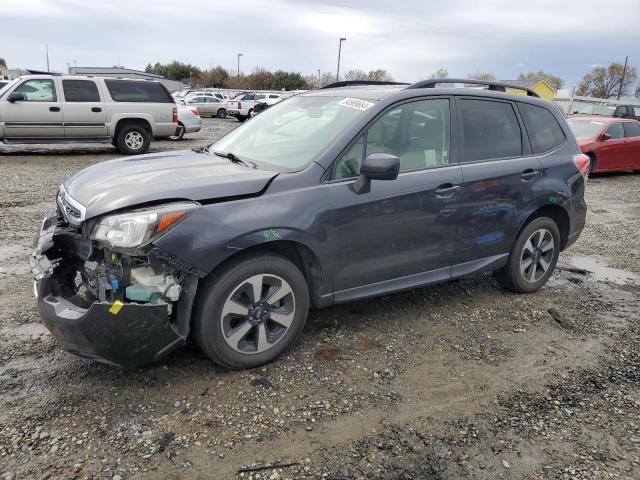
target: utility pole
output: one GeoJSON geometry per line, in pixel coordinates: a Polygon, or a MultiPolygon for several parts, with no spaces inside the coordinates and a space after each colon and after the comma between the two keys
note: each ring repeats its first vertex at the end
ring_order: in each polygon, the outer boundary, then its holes
{"type": "Polygon", "coordinates": [[[48,44],[46,44],[46,58],[47,72],[51,71],[50,70],[49,52],[48,51],[48,44]]]}
{"type": "Polygon", "coordinates": [[[321,71],[320,69],[316,70],[318,71],[318,89],[322,88],[321,87],[321,71]]]}
{"type": "Polygon", "coordinates": [[[622,92],[625,78],[626,74],[627,64],[628,60],[628,56],[626,56],[621,80],[619,89],[617,97],[618,101],[620,99],[622,92]]]}
{"type": "Polygon", "coordinates": [[[340,60],[341,58],[341,46],[343,41],[347,41],[345,37],[341,37],[339,40],[339,44],[338,61],[337,69],[336,82],[339,82],[340,60]]]}
{"type": "Polygon", "coordinates": [[[237,88],[240,89],[240,57],[244,55],[242,53],[238,53],[237,56],[237,88]]]}

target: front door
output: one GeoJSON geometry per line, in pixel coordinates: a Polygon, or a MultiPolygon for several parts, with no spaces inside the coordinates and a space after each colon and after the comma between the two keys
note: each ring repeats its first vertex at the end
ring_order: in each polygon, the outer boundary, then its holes
{"type": "Polygon", "coordinates": [[[5,99],[12,93],[7,94],[0,105],[0,115],[5,127],[5,135],[7,139],[63,138],[64,134],[61,103],[57,91],[54,79],[48,78],[46,79],[29,79],[19,84],[12,92],[18,92],[24,94],[24,100],[9,102],[5,99]]]}
{"type": "Polygon", "coordinates": [[[327,240],[330,244],[335,302],[383,291],[405,288],[429,282],[447,280],[450,276],[450,267],[454,253],[456,209],[462,177],[460,168],[454,161],[451,150],[450,98],[431,98],[433,99],[408,102],[392,108],[374,122],[335,163],[331,181],[325,185],[327,207],[322,224],[327,226],[327,240]],[[356,194],[351,187],[359,172],[362,160],[368,155],[381,152],[397,155],[400,160],[400,173],[397,179],[390,181],[372,181],[370,193],[356,194]]]}
{"type": "Polygon", "coordinates": [[[92,80],[76,79],[62,80],[62,86],[65,102],[63,110],[63,118],[66,138],[94,138],[107,136],[106,113],[105,106],[100,96],[96,82],[92,80]]]}
{"type": "Polygon", "coordinates": [[[601,145],[598,151],[597,160],[598,169],[607,170],[615,170],[624,169],[626,160],[625,155],[626,148],[625,143],[625,134],[622,122],[614,122],[604,132],[611,137],[605,140],[600,139],[601,145]]]}

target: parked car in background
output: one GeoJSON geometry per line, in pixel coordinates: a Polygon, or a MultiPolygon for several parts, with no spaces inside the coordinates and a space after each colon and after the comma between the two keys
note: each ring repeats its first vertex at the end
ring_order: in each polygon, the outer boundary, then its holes
{"type": "Polygon", "coordinates": [[[257,102],[262,102],[268,105],[275,104],[281,99],[283,92],[252,92],[248,93],[242,93],[227,102],[227,115],[235,118],[241,122],[245,121],[249,117],[253,116],[254,108],[257,102]]]}
{"type": "Polygon", "coordinates": [[[153,138],[176,135],[178,131],[178,109],[172,96],[161,83],[152,81],[78,76],[28,75],[15,80],[0,90],[0,139],[6,143],[38,144],[47,143],[112,143],[120,152],[130,155],[146,153],[153,138]]]}
{"type": "Polygon", "coordinates": [[[177,141],[182,139],[186,133],[194,133],[200,131],[202,127],[202,121],[197,108],[182,105],[178,105],[178,122],[179,130],[175,135],[167,137],[171,140],[177,141]]]}
{"type": "Polygon", "coordinates": [[[594,115],[618,118],[626,118],[638,120],[640,121],[640,106],[634,105],[621,105],[593,104],[589,104],[579,110],[575,110],[571,113],[581,115],[594,115]]]}
{"type": "Polygon", "coordinates": [[[184,101],[188,103],[195,98],[203,97],[216,98],[221,101],[228,101],[228,96],[220,92],[206,91],[193,91],[183,97],[184,101]]]}
{"type": "Polygon", "coordinates": [[[574,116],[569,118],[567,122],[576,137],[581,151],[590,157],[589,173],[636,170],[640,170],[640,122],[631,119],[613,118],[608,118],[600,116],[574,116]]]}
{"type": "Polygon", "coordinates": [[[215,97],[203,96],[195,97],[187,101],[187,106],[196,108],[201,116],[206,116],[224,118],[227,116],[227,103],[215,97]]]}
{"type": "Polygon", "coordinates": [[[287,350],[302,333],[310,307],[323,307],[446,281],[485,271],[494,271],[505,287],[523,294],[538,291],[552,275],[560,252],[576,242],[585,224],[586,208],[584,197],[588,159],[580,150],[560,110],[531,91],[528,97],[496,91],[506,85],[488,82],[494,90],[436,87],[448,80],[434,79],[407,86],[390,85],[326,89],[304,93],[273,106],[208,147],[152,155],[145,161],[118,160],[92,165],[65,181],[58,190],[57,211],[46,216],[34,241],[32,266],[38,309],[44,323],[66,350],[90,358],[132,367],[155,361],[192,338],[212,360],[227,368],[248,369],[269,362],[287,350]]]}

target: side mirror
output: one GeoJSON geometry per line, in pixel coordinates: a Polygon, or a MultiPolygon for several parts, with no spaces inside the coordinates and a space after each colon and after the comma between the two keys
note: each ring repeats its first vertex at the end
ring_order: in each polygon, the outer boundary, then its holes
{"type": "Polygon", "coordinates": [[[25,96],[23,92],[13,92],[8,96],[7,100],[11,103],[13,103],[17,101],[23,101],[25,100],[25,96]]]}
{"type": "Polygon", "coordinates": [[[371,180],[393,180],[397,178],[400,167],[400,162],[398,157],[390,154],[380,153],[375,153],[366,157],[362,163],[359,176],[353,186],[354,192],[358,194],[366,193],[370,192],[371,180]]]}
{"type": "Polygon", "coordinates": [[[606,141],[611,139],[612,138],[610,134],[606,132],[602,133],[600,138],[601,138],[602,141],[606,141]]]}

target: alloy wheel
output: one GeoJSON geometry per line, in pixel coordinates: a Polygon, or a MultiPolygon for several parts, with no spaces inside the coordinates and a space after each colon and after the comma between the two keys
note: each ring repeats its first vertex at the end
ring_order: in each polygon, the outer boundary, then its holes
{"type": "Polygon", "coordinates": [[[295,296],[289,283],[279,276],[267,274],[259,274],[246,279],[234,288],[223,305],[220,318],[223,337],[228,346],[238,352],[246,354],[255,354],[267,351],[280,341],[285,335],[293,323],[295,312],[295,296]]]}
{"type": "Polygon", "coordinates": [[[550,267],[553,259],[555,246],[553,236],[549,230],[542,228],[537,230],[529,237],[525,243],[521,254],[520,263],[520,273],[525,281],[531,283],[535,283],[546,274],[550,267]]]}
{"type": "Polygon", "coordinates": [[[136,131],[130,131],[125,136],[124,142],[129,149],[134,150],[138,150],[142,148],[144,144],[144,139],[141,133],[136,131]]]}

